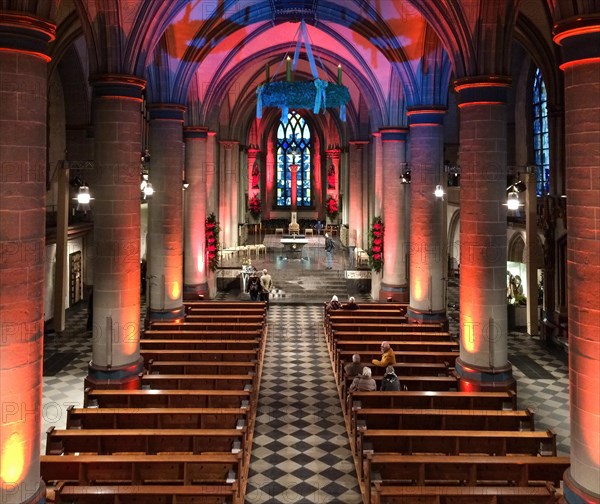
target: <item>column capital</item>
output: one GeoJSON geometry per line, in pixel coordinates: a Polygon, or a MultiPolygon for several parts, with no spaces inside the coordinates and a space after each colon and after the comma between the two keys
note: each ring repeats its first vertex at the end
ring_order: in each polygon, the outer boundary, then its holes
{"type": "Polygon", "coordinates": [[[380,129],[381,136],[382,142],[405,142],[409,131],[408,128],[401,127],[399,128],[384,128],[380,129]]]}
{"type": "Polygon", "coordinates": [[[183,128],[183,135],[185,140],[206,139],[208,136],[208,128],[201,126],[187,126],[183,128]]]}
{"type": "Polygon", "coordinates": [[[93,88],[94,98],[101,99],[127,99],[142,102],[142,92],[147,84],[145,80],[131,75],[121,74],[98,74],[90,78],[90,83],[93,88]]]}
{"type": "Polygon", "coordinates": [[[563,20],[555,25],[553,31],[553,41],[561,47],[562,58],[563,62],[560,66],[561,70],[577,64],[592,63],[600,63],[600,17],[598,14],[573,17],[563,20]]]}
{"type": "Polygon", "coordinates": [[[184,105],[169,103],[155,103],[147,105],[150,120],[166,120],[183,122],[183,118],[186,108],[184,105]]]}
{"type": "Polygon", "coordinates": [[[416,106],[408,108],[407,115],[410,123],[410,127],[421,126],[441,126],[443,123],[443,117],[447,111],[447,107],[437,106],[416,106]]]}
{"type": "Polygon", "coordinates": [[[362,147],[370,144],[370,141],[364,140],[352,140],[348,142],[350,146],[354,147],[358,149],[364,148],[362,147]]]}
{"type": "Polygon", "coordinates": [[[236,146],[239,145],[240,142],[239,141],[229,140],[220,140],[219,143],[222,146],[226,149],[231,149],[236,146]]]}
{"type": "Polygon", "coordinates": [[[507,103],[507,97],[508,91],[511,86],[512,80],[510,77],[497,75],[484,75],[482,76],[475,76],[462,78],[454,81],[454,89],[458,96],[458,108],[469,105],[502,104],[507,103]]]}
{"type": "Polygon", "coordinates": [[[29,14],[14,12],[0,12],[0,51],[10,51],[19,52],[44,59],[48,63],[51,59],[48,55],[50,43],[55,40],[56,26],[53,22],[29,14]]]}
{"type": "Polygon", "coordinates": [[[337,148],[330,148],[326,150],[326,153],[329,158],[337,160],[340,158],[341,154],[341,150],[338,146],[337,148]]]}
{"type": "Polygon", "coordinates": [[[253,147],[251,147],[247,149],[248,157],[252,159],[255,159],[261,151],[260,149],[253,147]]]}

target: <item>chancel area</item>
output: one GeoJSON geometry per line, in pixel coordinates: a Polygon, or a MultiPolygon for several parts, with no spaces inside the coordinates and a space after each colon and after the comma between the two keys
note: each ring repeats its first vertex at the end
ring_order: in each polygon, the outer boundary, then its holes
{"type": "Polygon", "coordinates": [[[0,5],[0,496],[2,503],[365,503],[592,503],[600,501],[600,3],[581,0],[386,0],[242,0],[213,2],[202,0],[4,0],[0,5]],[[385,375],[398,376],[399,390],[381,390],[385,375]],[[369,391],[355,388],[356,378],[369,383],[369,391]]]}

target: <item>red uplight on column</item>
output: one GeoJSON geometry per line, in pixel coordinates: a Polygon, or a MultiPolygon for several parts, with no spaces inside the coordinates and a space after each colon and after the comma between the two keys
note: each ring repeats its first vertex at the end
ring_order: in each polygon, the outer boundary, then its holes
{"type": "Polygon", "coordinates": [[[291,173],[291,196],[292,210],[296,212],[297,206],[297,172],[300,165],[294,164],[289,165],[291,173]]]}
{"type": "Polygon", "coordinates": [[[24,473],[25,463],[25,441],[22,435],[18,432],[13,432],[4,443],[2,450],[0,475],[3,487],[20,483],[24,473]]]}

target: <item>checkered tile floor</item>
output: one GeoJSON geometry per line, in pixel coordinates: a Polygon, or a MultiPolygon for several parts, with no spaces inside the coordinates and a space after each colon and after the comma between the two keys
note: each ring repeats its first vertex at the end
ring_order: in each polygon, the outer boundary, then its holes
{"type": "Polygon", "coordinates": [[[246,499],[246,503],[258,504],[267,503],[362,503],[335,383],[322,331],[322,306],[272,306],[269,311],[269,336],[263,371],[246,499]]]}

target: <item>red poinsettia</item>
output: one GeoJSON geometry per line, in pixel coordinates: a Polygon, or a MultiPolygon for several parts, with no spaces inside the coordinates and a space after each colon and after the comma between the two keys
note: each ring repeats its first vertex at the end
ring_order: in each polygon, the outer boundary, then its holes
{"type": "Polygon", "coordinates": [[[327,200],[326,201],[326,212],[328,216],[331,220],[335,219],[337,216],[339,211],[338,202],[333,196],[329,196],[327,200]]]}
{"type": "Polygon", "coordinates": [[[205,230],[206,250],[208,266],[211,271],[215,271],[219,265],[219,258],[217,253],[218,249],[218,238],[219,230],[214,213],[212,213],[206,218],[205,225],[205,230]]]}
{"type": "Polygon", "coordinates": [[[383,240],[384,232],[384,226],[380,217],[376,217],[373,221],[370,233],[370,246],[367,252],[369,256],[370,265],[375,272],[381,272],[383,267],[383,248],[384,244],[383,240]]]}
{"type": "Polygon", "coordinates": [[[261,210],[261,201],[258,195],[254,195],[249,201],[249,210],[251,214],[254,218],[258,218],[260,216],[261,210]]]}

